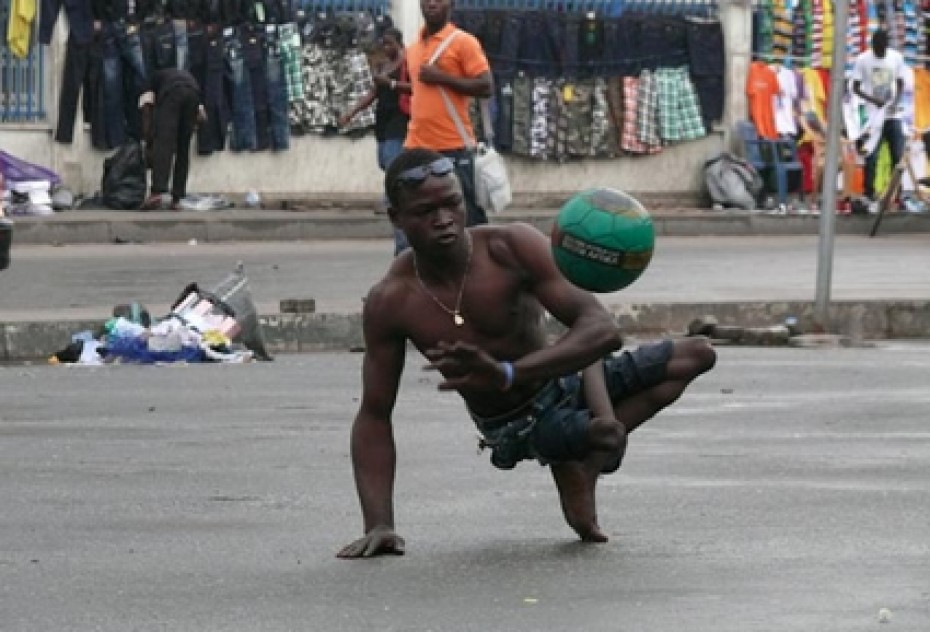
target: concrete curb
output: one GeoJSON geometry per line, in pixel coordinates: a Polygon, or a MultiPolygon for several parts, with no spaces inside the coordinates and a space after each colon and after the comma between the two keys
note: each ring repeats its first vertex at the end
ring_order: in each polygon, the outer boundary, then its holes
{"type": "MultiPolygon", "coordinates": [[[[783,323],[788,316],[797,317],[801,331],[809,331],[813,327],[813,302],[674,303],[633,304],[613,310],[626,335],[636,338],[684,334],[692,319],[709,314],[715,315],[720,324],[760,327],[783,323]]],[[[363,346],[361,313],[350,314],[264,315],[261,320],[267,350],[272,353],[290,353],[357,350],[363,346]]],[[[901,339],[930,337],[930,301],[874,301],[835,301],[831,306],[833,323],[829,331],[849,337],[854,342],[866,339],[901,339]]],[[[69,344],[72,334],[86,330],[98,330],[104,321],[73,320],[47,323],[0,322],[0,362],[15,362],[44,359],[69,344]]],[[[551,333],[557,333],[560,327],[555,321],[550,321],[551,333]]]]}
{"type": "MultiPolygon", "coordinates": [[[[387,238],[391,235],[387,216],[369,211],[258,211],[230,210],[214,212],[130,212],[74,211],[45,218],[31,217],[15,218],[14,244],[49,245],[94,244],[129,242],[152,243],[187,242],[194,238],[201,243],[387,238]]],[[[762,213],[681,210],[654,212],[653,217],[657,236],[813,235],[820,232],[820,217],[812,215],[769,215],[762,213]]],[[[885,218],[881,227],[881,234],[930,232],[930,214],[892,214],[885,218]]],[[[528,222],[548,233],[557,210],[511,209],[490,219],[493,223],[528,222]]],[[[835,229],[837,234],[868,235],[873,221],[872,216],[838,216],[835,229]]]]}

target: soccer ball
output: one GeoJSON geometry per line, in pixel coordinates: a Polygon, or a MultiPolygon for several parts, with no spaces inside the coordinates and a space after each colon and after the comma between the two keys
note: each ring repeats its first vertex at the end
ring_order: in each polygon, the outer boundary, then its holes
{"type": "Polygon", "coordinates": [[[560,271],[573,284],[586,290],[600,293],[617,291],[631,284],[644,272],[652,258],[655,236],[652,219],[640,202],[625,192],[608,188],[594,188],[575,194],[562,207],[553,226],[551,236],[553,256],[560,271]]]}

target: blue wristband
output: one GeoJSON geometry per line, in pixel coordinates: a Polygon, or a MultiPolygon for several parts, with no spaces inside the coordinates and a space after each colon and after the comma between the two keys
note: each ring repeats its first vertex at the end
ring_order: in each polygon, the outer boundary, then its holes
{"type": "Polygon", "coordinates": [[[505,382],[502,388],[504,391],[508,390],[513,386],[515,373],[513,364],[508,361],[503,361],[500,363],[505,375],[505,382]]]}

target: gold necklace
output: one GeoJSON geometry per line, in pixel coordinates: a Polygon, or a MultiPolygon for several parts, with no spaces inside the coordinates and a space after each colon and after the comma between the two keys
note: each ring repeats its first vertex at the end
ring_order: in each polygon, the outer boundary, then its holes
{"type": "Polygon", "coordinates": [[[466,230],[465,235],[467,246],[467,256],[465,269],[460,287],[458,293],[454,309],[450,309],[431,292],[421,278],[416,257],[414,253],[413,263],[417,279],[421,287],[428,296],[442,309],[447,313],[452,316],[453,323],[458,327],[464,326],[465,321],[461,313],[461,306],[465,285],[469,274],[472,254],[472,241],[469,233],[466,230]]]}

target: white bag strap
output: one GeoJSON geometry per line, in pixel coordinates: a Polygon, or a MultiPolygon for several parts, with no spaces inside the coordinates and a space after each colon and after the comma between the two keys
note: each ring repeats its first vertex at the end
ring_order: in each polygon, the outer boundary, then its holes
{"type": "Polygon", "coordinates": [[[432,65],[444,52],[452,42],[461,32],[459,29],[455,29],[446,39],[442,41],[427,62],[428,65],[432,65]]]}
{"type": "MultiPolygon", "coordinates": [[[[459,134],[468,149],[473,149],[476,145],[475,141],[468,136],[465,130],[464,126],[447,93],[443,88],[439,88],[447,109],[459,134]]],[[[494,133],[491,121],[488,99],[479,99],[480,109],[482,124],[487,146],[493,146],[494,133]]]]}
{"type": "Polygon", "coordinates": [[[469,149],[474,149],[476,145],[475,141],[468,134],[465,129],[464,125],[455,108],[447,92],[441,86],[439,90],[449,114],[459,134],[463,141],[465,147],[469,149]]]}

